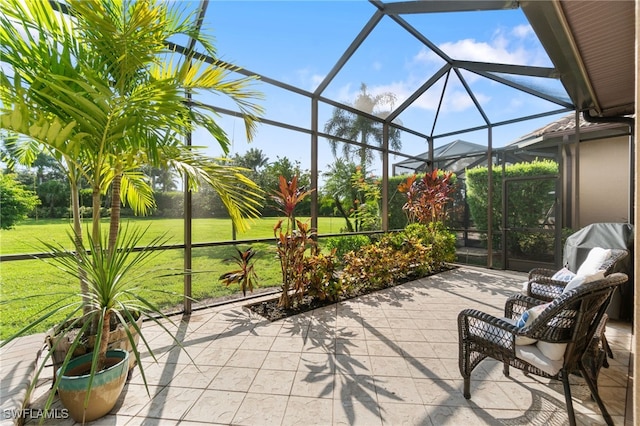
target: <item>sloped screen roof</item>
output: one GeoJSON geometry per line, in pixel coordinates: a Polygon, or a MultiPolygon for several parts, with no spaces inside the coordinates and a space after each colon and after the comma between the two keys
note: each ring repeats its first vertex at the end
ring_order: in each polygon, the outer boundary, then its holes
{"type": "MultiPolygon", "coordinates": [[[[243,73],[260,75],[262,81],[291,92],[380,118],[420,137],[441,137],[513,123],[522,120],[552,116],[572,110],[575,106],[560,80],[561,74],[546,55],[516,1],[413,1],[385,2],[372,0],[365,2],[202,2],[206,9],[204,26],[218,35],[221,57],[245,68],[243,73]],[[395,96],[382,111],[370,110],[353,102],[358,89],[364,82],[373,96],[388,91],[395,96]],[[239,37],[240,32],[252,34],[246,51],[230,51],[224,47],[228,37],[239,37]],[[528,38],[519,50],[506,45],[514,37],[528,38]],[[301,80],[292,75],[306,69],[315,79],[301,80]],[[512,22],[523,32],[516,36],[506,25],[512,22]],[[236,27],[235,35],[224,32],[229,21],[236,27]],[[259,60],[266,48],[272,53],[269,61],[259,60]],[[486,22],[497,22],[498,27],[486,29],[486,22]],[[270,13],[268,17],[263,14],[266,7],[270,13]]],[[[268,99],[283,92],[273,88],[264,88],[268,99]]]]}
{"type": "MultiPolygon", "coordinates": [[[[204,26],[215,31],[223,20],[233,21],[237,33],[250,33],[252,42],[243,52],[228,52],[221,45],[222,57],[234,55],[234,62],[270,82],[301,90],[308,94],[372,113],[350,102],[361,83],[366,83],[374,94],[387,89],[395,95],[393,105],[386,105],[385,120],[406,127],[423,135],[436,137],[466,130],[511,123],[516,120],[556,114],[573,108],[592,109],[601,116],[633,113],[633,83],[634,3],[630,1],[600,2],[578,1],[388,1],[371,0],[364,2],[202,2],[200,7],[205,7],[204,26]],[[465,41],[480,48],[485,42],[469,30],[469,21],[476,30],[497,16],[504,18],[493,31],[500,31],[505,22],[527,22],[540,40],[535,42],[550,55],[545,58],[533,58],[529,55],[516,56],[506,48],[502,55],[483,54],[482,49],[465,50],[460,47],[465,41]],[[421,78],[409,74],[413,71],[399,61],[408,60],[399,56],[397,46],[413,46],[415,52],[430,61],[431,68],[423,70],[421,78]],[[307,85],[287,76],[281,68],[302,69],[307,66],[314,75],[314,84],[307,85]],[[470,106],[463,122],[455,129],[443,119],[463,103],[470,106]],[[499,92],[501,97],[528,105],[527,109],[511,107],[508,112],[495,106],[498,102],[486,93],[499,92]],[[366,61],[375,55],[397,61],[398,67],[386,67],[377,72],[366,61]],[[273,59],[265,63],[254,51],[270,49],[273,59]],[[265,17],[259,3],[266,4],[273,13],[265,17]],[[346,90],[353,91],[351,100],[341,98],[346,90]],[[295,55],[286,55],[296,48],[295,55]]],[[[221,38],[235,35],[221,34],[221,38]]]]}

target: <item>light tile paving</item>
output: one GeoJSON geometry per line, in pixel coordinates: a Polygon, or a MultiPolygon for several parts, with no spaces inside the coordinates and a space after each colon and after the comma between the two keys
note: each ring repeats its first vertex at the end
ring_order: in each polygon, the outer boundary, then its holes
{"type": "MultiPolygon", "coordinates": [[[[568,420],[561,383],[522,374],[513,368],[510,377],[504,377],[501,363],[486,359],[472,374],[471,400],[464,399],[458,363],[457,313],[462,309],[475,308],[494,315],[501,315],[506,298],[518,290],[525,275],[464,267],[272,323],[244,309],[242,301],[201,310],[186,318],[174,317],[178,323],[174,327],[190,357],[151,324],[144,324],[152,336],[151,345],[158,355],[158,364],[145,354],[143,361],[149,389],[148,395],[138,369],[134,372],[113,412],[93,424],[102,425],[198,425],[207,424],[267,426],[276,425],[441,425],[566,424],[568,420]]],[[[631,338],[630,324],[610,320],[606,335],[615,354],[608,369],[602,369],[599,378],[600,393],[616,424],[632,423],[626,407],[631,338]]],[[[41,340],[33,339],[2,351],[2,392],[3,410],[11,398],[5,394],[24,381],[26,364],[41,340]]],[[[605,424],[582,378],[572,377],[572,392],[577,419],[580,424],[605,424]]],[[[32,407],[41,407],[48,394],[51,371],[47,369],[32,399],[32,407]]],[[[44,424],[73,425],[73,421],[50,420],[44,424]]]]}

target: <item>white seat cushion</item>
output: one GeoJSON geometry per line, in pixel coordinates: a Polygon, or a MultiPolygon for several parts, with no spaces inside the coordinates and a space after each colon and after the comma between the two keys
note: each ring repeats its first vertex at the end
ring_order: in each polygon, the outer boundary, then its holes
{"type": "Polygon", "coordinates": [[[516,357],[536,367],[550,375],[555,375],[559,372],[563,365],[563,358],[557,360],[553,360],[544,355],[536,345],[516,345],[516,357]]]}
{"type": "Polygon", "coordinates": [[[553,343],[542,341],[538,341],[536,344],[537,348],[549,359],[555,361],[562,361],[564,356],[565,351],[568,343],[553,343]]]}

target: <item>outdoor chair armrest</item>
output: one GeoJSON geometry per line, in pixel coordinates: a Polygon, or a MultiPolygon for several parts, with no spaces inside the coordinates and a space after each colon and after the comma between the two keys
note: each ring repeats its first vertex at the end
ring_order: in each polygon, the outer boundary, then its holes
{"type": "Polygon", "coordinates": [[[528,277],[529,281],[530,281],[535,278],[540,277],[546,277],[551,278],[556,272],[556,271],[546,268],[535,268],[531,270],[530,269],[528,277]]]}
{"type": "Polygon", "coordinates": [[[551,301],[560,296],[568,283],[565,281],[555,280],[549,277],[545,277],[540,275],[534,275],[533,278],[528,281],[527,285],[526,294],[529,296],[546,301],[551,301]]]}
{"type": "Polygon", "coordinates": [[[491,345],[496,347],[500,350],[515,353],[515,338],[520,329],[509,321],[474,309],[465,309],[458,314],[458,321],[460,338],[460,342],[467,342],[472,341],[479,343],[483,346],[491,345]]]}
{"type": "Polygon", "coordinates": [[[508,298],[505,304],[505,317],[511,319],[517,319],[527,310],[533,307],[546,303],[546,301],[534,297],[528,296],[521,294],[514,294],[508,298]]]}

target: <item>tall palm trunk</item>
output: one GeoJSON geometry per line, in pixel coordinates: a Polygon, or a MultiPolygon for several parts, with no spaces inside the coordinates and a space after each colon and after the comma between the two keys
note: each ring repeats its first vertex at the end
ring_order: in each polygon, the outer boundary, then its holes
{"type": "Polygon", "coordinates": [[[115,246],[118,234],[120,222],[121,203],[120,200],[121,188],[122,174],[121,170],[118,170],[112,181],[111,207],[108,249],[109,253],[112,253],[116,248],[115,246]]]}
{"type": "Polygon", "coordinates": [[[95,371],[100,371],[104,369],[106,365],[106,355],[108,343],[109,342],[110,326],[111,310],[107,309],[104,315],[103,321],[101,338],[99,342],[96,342],[99,344],[98,349],[98,363],[95,371]]]}
{"type": "MultiPolygon", "coordinates": [[[[100,236],[100,229],[101,207],[101,202],[100,187],[96,185],[92,185],[92,237],[94,244],[99,246],[100,236]]],[[[95,246],[91,248],[96,250],[100,248],[95,246]]]]}
{"type": "MultiPolygon", "coordinates": [[[[80,218],[80,214],[79,191],[77,181],[75,178],[70,179],[71,195],[72,211],[73,220],[74,240],[75,249],[76,253],[84,249],[82,234],[82,226],[80,218]]],[[[86,273],[83,268],[79,267],[78,272],[83,303],[83,315],[87,315],[89,311],[88,285],[86,279],[86,273]]]]}
{"type": "Polygon", "coordinates": [[[354,232],[353,226],[350,220],[349,216],[345,211],[340,200],[339,199],[337,195],[334,195],[334,201],[339,212],[342,215],[346,222],[347,231],[350,232],[354,232]]]}

